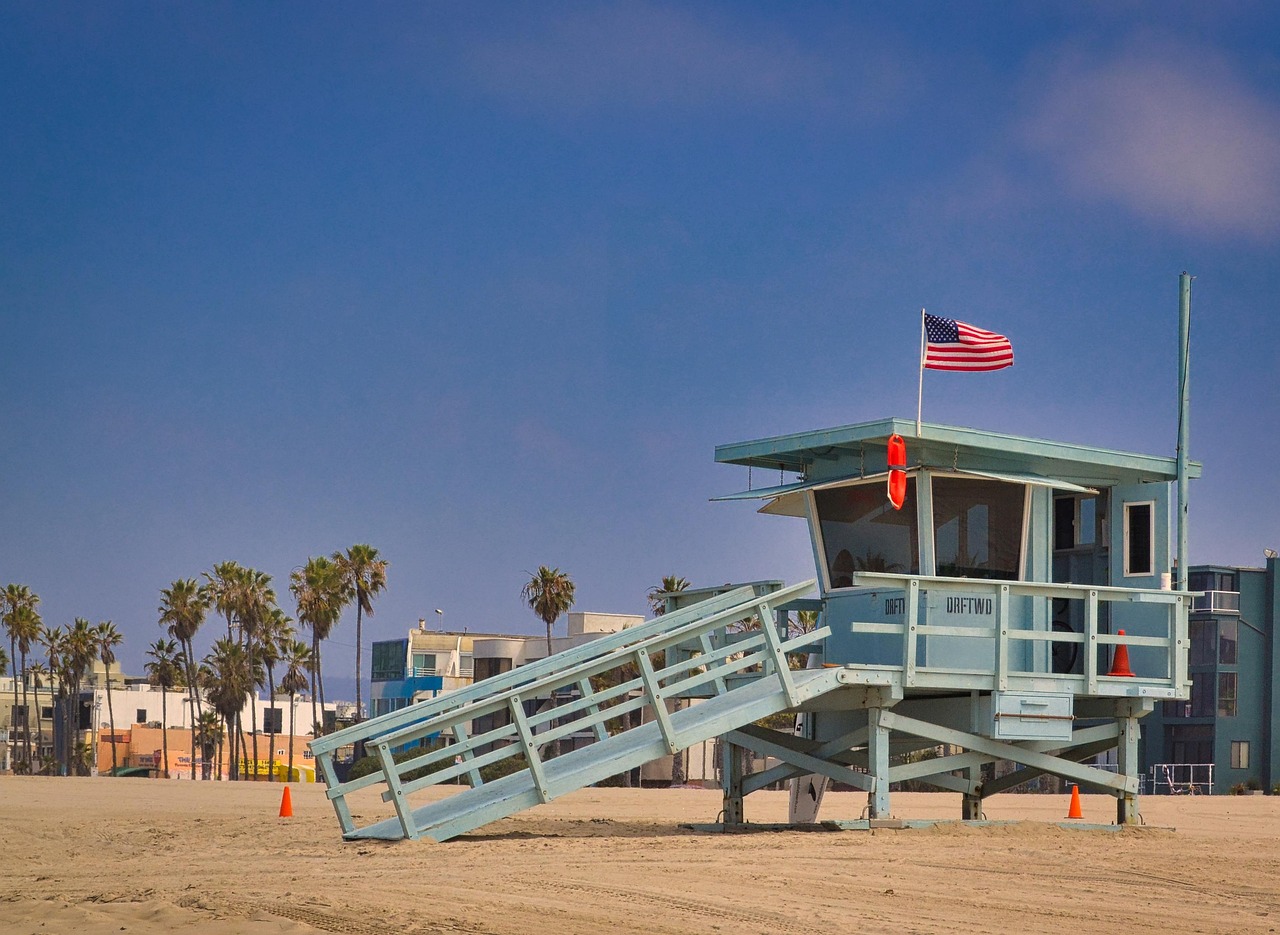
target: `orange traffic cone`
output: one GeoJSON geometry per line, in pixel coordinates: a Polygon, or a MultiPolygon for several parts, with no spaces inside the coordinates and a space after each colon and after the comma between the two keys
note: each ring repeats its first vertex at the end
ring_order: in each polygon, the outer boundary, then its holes
{"type": "Polygon", "coordinates": [[[1077,785],[1073,785],[1072,790],[1068,815],[1065,817],[1068,819],[1083,819],[1080,797],[1077,785]]]}
{"type": "MultiPolygon", "coordinates": [[[[1111,669],[1107,674],[1111,676],[1136,677],[1130,668],[1129,658],[1126,644],[1118,643],[1115,649],[1111,669]]],[[[1125,631],[1121,629],[1117,631],[1117,636],[1125,636],[1125,631]]]]}
{"type": "Polygon", "coordinates": [[[290,787],[285,785],[283,791],[279,813],[279,817],[283,818],[288,817],[293,817],[293,812],[291,798],[290,787]]]}

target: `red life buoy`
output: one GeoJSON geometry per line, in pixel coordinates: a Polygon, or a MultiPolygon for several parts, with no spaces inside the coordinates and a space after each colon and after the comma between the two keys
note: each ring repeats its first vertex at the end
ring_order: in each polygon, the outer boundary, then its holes
{"type": "Polygon", "coordinates": [[[888,440],[888,455],[887,459],[888,473],[887,490],[888,498],[895,510],[900,510],[905,502],[907,483],[906,466],[907,468],[905,441],[900,435],[894,434],[888,440]]]}

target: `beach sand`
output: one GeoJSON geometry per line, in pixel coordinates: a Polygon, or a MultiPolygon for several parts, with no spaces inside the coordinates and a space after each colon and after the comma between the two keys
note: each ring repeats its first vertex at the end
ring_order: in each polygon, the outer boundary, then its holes
{"type": "MultiPolygon", "coordinates": [[[[277,818],[282,787],[270,784],[0,776],[4,860],[0,872],[0,933],[20,935],[133,933],[462,933],[586,935],[590,933],[913,933],[1136,932],[1186,933],[1271,932],[1280,927],[1280,797],[1144,797],[1145,829],[1120,831],[1066,830],[1052,824],[1066,814],[1067,796],[1004,795],[987,801],[988,819],[1024,819],[1018,824],[976,828],[945,824],[929,830],[704,834],[679,828],[681,822],[714,822],[721,804],[715,790],[584,790],[452,842],[345,843],[320,785],[291,785],[294,818],[277,818]]],[[[960,797],[947,794],[894,794],[894,813],[899,818],[956,817],[960,797]]],[[[745,800],[750,822],[784,821],[785,793],[757,793],[745,800]]],[[[866,796],[844,793],[827,796],[823,818],[857,818],[866,796]]],[[[1084,796],[1086,821],[1114,820],[1113,798],[1084,796]]],[[[385,815],[385,806],[372,796],[351,799],[357,815],[385,815]]]]}

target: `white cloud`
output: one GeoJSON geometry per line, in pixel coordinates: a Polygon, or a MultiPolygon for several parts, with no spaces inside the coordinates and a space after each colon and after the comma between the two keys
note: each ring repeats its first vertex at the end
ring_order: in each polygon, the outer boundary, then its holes
{"type": "Polygon", "coordinates": [[[1146,39],[1103,59],[1075,52],[1062,55],[1046,69],[1034,97],[1033,112],[1022,128],[1022,144],[1042,158],[1076,196],[1121,204],[1147,219],[1192,232],[1265,236],[1280,228],[1280,108],[1241,79],[1216,53],[1146,39]]]}
{"type": "Polygon", "coordinates": [[[476,80],[494,94],[559,111],[581,112],[623,106],[646,108],[699,108],[706,105],[838,107],[858,113],[878,113],[906,90],[910,80],[889,49],[879,50],[864,36],[861,50],[847,46],[838,64],[775,31],[737,21],[731,23],[700,11],[635,2],[625,4],[570,7],[569,13],[528,25],[521,35],[482,39],[471,49],[470,64],[476,80]]]}

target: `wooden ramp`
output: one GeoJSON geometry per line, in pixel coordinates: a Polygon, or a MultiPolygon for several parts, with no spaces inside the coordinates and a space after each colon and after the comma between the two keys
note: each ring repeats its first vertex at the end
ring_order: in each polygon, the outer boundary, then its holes
{"type": "Polygon", "coordinates": [[[841,685],[837,670],[791,670],[787,654],[800,654],[829,635],[827,628],[790,636],[774,610],[813,590],[813,581],[763,594],[740,588],[481,682],[311,741],[311,746],[345,838],[414,839],[426,836],[442,841],[773,714],[801,705],[841,685]],[[355,790],[384,785],[382,797],[396,808],[394,817],[358,828],[345,798],[355,790]],[[333,757],[341,747],[362,742],[378,756],[380,770],[344,783],[337,780],[333,757]],[[465,780],[472,789],[415,809],[408,797],[427,786],[465,780]],[[482,770],[520,756],[518,771],[486,783],[482,770]],[[595,741],[559,756],[551,755],[560,742],[589,731],[595,741]],[[703,701],[669,711],[668,701],[706,697],[703,701]],[[396,762],[395,752],[421,748],[421,754],[396,762]],[[649,712],[654,720],[633,727],[641,712],[649,712]],[[424,767],[433,771],[412,780],[407,775],[424,767]],[[743,620],[758,619],[757,628],[744,628],[743,620]]]}
{"type": "MultiPolygon", "coordinates": [[[[529,768],[411,811],[413,837],[425,836],[442,842],[536,805],[593,784],[667,754],[669,748],[658,721],[650,722],[542,763],[542,786],[529,768]]],[[[757,679],[697,705],[674,712],[669,720],[679,750],[794,706],[776,679],[757,679]]],[[[837,669],[795,671],[794,682],[797,699],[802,703],[841,686],[837,669]]],[[[405,836],[400,818],[394,817],[345,835],[349,839],[398,839],[405,836]]]]}

